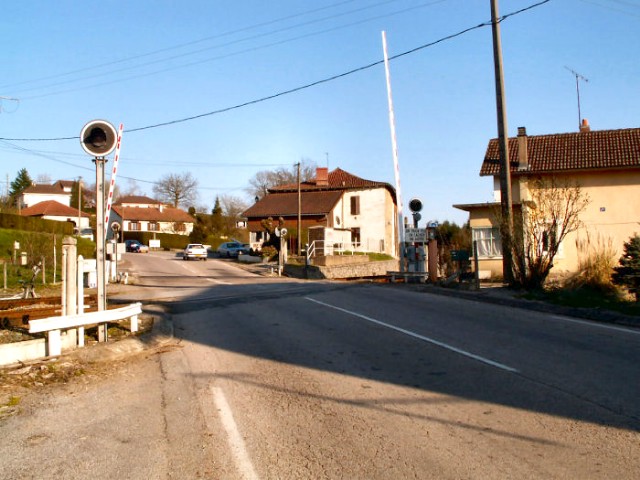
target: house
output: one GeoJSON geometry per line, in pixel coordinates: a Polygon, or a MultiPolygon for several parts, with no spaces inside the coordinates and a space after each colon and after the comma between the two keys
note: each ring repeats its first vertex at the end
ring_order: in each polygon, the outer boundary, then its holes
{"type": "Polygon", "coordinates": [[[21,210],[20,215],[24,216],[39,217],[48,220],[67,222],[73,223],[81,231],[89,228],[90,220],[90,215],[53,200],[44,200],[21,210]]]}
{"type": "Polygon", "coordinates": [[[66,180],[59,180],[53,184],[35,184],[28,187],[23,191],[20,197],[20,208],[26,208],[41,202],[52,200],[68,207],[70,206],[72,188],[75,182],[66,180]]]}
{"type": "Polygon", "coordinates": [[[123,233],[130,232],[150,232],[189,235],[193,229],[194,223],[193,217],[183,210],[168,206],[146,196],[126,196],[121,198],[112,206],[109,224],[115,221],[120,223],[123,233]]]}
{"type": "MultiPolygon", "coordinates": [[[[553,262],[552,275],[561,275],[578,271],[580,260],[585,260],[588,253],[584,246],[588,244],[597,249],[609,245],[615,250],[615,261],[622,255],[623,243],[640,231],[640,128],[593,131],[584,120],[580,132],[529,136],[523,126],[519,128],[517,137],[508,139],[511,181],[514,215],[527,215],[527,210],[536,206],[531,204],[532,192],[537,179],[548,179],[578,185],[589,201],[579,217],[581,228],[565,237],[553,262]]],[[[482,277],[502,277],[502,248],[497,216],[500,206],[500,157],[498,139],[492,139],[489,143],[480,172],[481,176],[494,177],[494,203],[454,205],[454,207],[467,211],[473,236],[478,246],[479,271],[482,277]]]]}
{"type": "Polygon", "coordinates": [[[297,220],[300,213],[302,235],[301,244],[310,243],[316,240],[347,250],[385,253],[396,256],[397,244],[396,195],[393,187],[387,183],[362,179],[339,168],[330,171],[326,168],[317,168],[315,179],[300,184],[300,209],[298,205],[298,183],[270,188],[267,194],[242,214],[247,218],[247,225],[250,235],[250,242],[253,246],[261,244],[268,236],[260,222],[270,217],[277,221],[282,216],[291,239],[297,239],[297,220]]]}

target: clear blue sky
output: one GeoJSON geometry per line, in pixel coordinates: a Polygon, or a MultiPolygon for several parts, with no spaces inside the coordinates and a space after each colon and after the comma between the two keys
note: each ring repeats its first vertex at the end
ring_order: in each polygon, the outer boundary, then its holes
{"type": "MultiPolygon", "coordinates": [[[[229,194],[249,200],[244,190],[255,172],[310,159],[320,166],[339,167],[361,177],[395,184],[390,137],[384,67],[380,65],[273,99],[179,123],[136,131],[132,130],[222,110],[317,82],[382,60],[381,31],[385,30],[391,57],[490,21],[490,0],[317,0],[103,1],[27,0],[3,3],[0,25],[1,61],[0,96],[18,98],[20,102],[1,100],[0,135],[3,139],[75,137],[90,119],[104,119],[125,127],[117,182],[126,189],[134,178],[141,194],[151,194],[153,182],[170,173],[190,172],[199,179],[199,204],[211,210],[216,195],[229,194]]],[[[514,136],[521,125],[532,135],[571,132],[578,129],[576,81],[568,66],[589,80],[580,82],[581,112],[595,130],[640,127],[640,0],[555,0],[506,19],[501,23],[509,135],[514,136]]],[[[486,26],[398,58],[390,62],[403,199],[422,198],[425,220],[466,222],[466,214],[451,205],[492,200],[492,180],[478,176],[488,140],[497,136],[491,28],[486,26]]],[[[14,179],[19,169],[25,167],[33,178],[47,174],[52,180],[82,178],[94,184],[95,167],[76,140],[46,141],[0,140],[1,182],[14,179]]],[[[501,16],[535,4],[539,0],[501,0],[501,16]]]]}

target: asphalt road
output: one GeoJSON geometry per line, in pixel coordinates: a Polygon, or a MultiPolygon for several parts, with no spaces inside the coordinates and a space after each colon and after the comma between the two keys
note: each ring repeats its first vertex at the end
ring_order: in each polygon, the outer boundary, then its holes
{"type": "Polygon", "coordinates": [[[398,287],[258,277],[222,261],[185,262],[168,254],[154,254],[126,258],[139,283],[127,295],[150,299],[172,309],[176,344],[124,365],[103,381],[74,385],[33,405],[27,413],[1,423],[0,450],[2,478],[138,478],[358,478],[367,479],[408,478],[637,478],[640,472],[639,331],[581,321],[567,317],[405,290],[398,287]]]}

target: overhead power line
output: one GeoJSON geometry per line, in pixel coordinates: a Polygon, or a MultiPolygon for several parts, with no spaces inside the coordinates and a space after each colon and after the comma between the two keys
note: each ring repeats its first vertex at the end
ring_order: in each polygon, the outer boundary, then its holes
{"type": "MultiPolygon", "coordinates": [[[[141,127],[126,130],[127,133],[133,133],[177,124],[195,120],[206,117],[220,114],[264,102],[346,77],[351,75],[374,67],[383,64],[385,60],[380,60],[357,68],[300,86],[263,97],[220,109],[191,116],[141,127]]],[[[389,57],[390,61],[415,53],[424,49],[432,47],[449,40],[456,38],[472,31],[491,26],[492,22],[489,20],[428,43],[389,57]]],[[[0,140],[9,141],[52,141],[75,140],[80,136],[47,138],[10,138],[0,137],[0,140]]],[[[510,13],[504,15],[499,18],[497,22],[502,22],[507,19],[538,7],[550,2],[552,0],[543,0],[539,2],[510,13]]]]}

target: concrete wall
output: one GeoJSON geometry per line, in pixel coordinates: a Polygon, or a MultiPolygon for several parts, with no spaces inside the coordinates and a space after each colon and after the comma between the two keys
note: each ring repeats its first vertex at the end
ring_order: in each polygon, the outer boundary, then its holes
{"type": "MultiPolygon", "coordinates": [[[[26,362],[47,357],[47,352],[46,341],[43,337],[42,339],[37,339],[0,345],[0,366],[12,365],[21,362],[26,362]]],[[[76,338],[75,329],[72,333],[68,332],[62,332],[61,336],[62,348],[65,350],[75,348],[76,338]]]]}
{"type": "Polygon", "coordinates": [[[384,276],[389,271],[399,271],[399,260],[388,260],[386,261],[370,262],[344,265],[322,266],[312,266],[308,267],[293,265],[285,265],[284,274],[298,278],[321,279],[351,279],[367,277],[384,276]]]}

